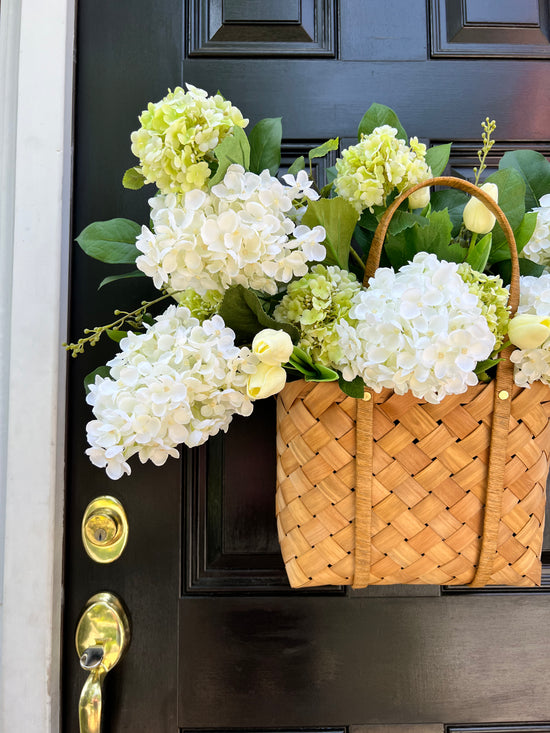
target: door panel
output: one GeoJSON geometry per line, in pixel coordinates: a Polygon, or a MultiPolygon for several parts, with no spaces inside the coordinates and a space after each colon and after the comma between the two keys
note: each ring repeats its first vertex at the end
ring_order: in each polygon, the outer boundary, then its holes
{"type": "MultiPolygon", "coordinates": [[[[85,457],[85,424],[91,417],[82,389],[83,376],[113,356],[116,346],[106,341],[71,363],[66,508],[64,731],[76,730],[78,697],[87,674],[80,670],[72,639],[80,611],[89,597],[102,589],[116,593],[128,606],[133,632],[131,645],[123,661],[107,676],[105,732],[174,733],[179,730],[271,730],[345,733],[550,733],[550,720],[549,563],[545,567],[542,589],[473,589],[391,585],[356,591],[339,587],[290,591],[277,546],[274,513],[274,400],[256,405],[254,417],[234,420],[229,432],[159,468],[134,463],[132,476],[113,483],[85,457]],[[87,503],[102,493],[120,498],[130,521],[129,541],[123,556],[111,565],[95,565],[83,551],[79,528],[87,503]]],[[[527,146],[549,154],[548,2],[461,2],[457,0],[223,0],[116,0],[80,0],[78,18],[75,124],[74,233],[93,221],[120,216],[147,222],[150,191],[128,192],[120,186],[123,172],[135,163],[128,138],[148,100],[159,100],[169,88],[187,81],[230,98],[254,124],[261,117],[283,115],[283,168],[327,138],[339,135],[344,146],[354,141],[358,122],[370,103],[377,100],[395,108],[408,132],[432,143],[454,141],[450,170],[468,177],[475,162],[482,118],[497,119],[497,141],[489,165],[496,165],[503,151],[527,146]]],[[[114,307],[130,309],[156,292],[147,282],[131,281],[97,291],[97,285],[109,271],[74,248],[72,271],[71,339],[79,338],[83,327],[110,322],[114,307]]],[[[550,562],[550,534],[544,542],[550,562]]]]}

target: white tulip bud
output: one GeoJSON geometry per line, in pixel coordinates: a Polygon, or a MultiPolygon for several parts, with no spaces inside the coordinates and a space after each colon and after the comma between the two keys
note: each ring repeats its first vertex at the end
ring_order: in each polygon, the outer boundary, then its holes
{"type": "MultiPolygon", "coordinates": [[[[485,235],[492,230],[495,224],[496,218],[482,202],[475,197],[471,197],[464,209],[463,216],[464,224],[469,231],[485,235]]],[[[490,183],[485,183],[480,188],[493,199],[498,204],[498,188],[496,184],[490,183]]]]}
{"type": "Polygon", "coordinates": [[[408,200],[409,209],[413,210],[423,208],[429,203],[430,199],[430,187],[421,188],[409,195],[408,200]]]}
{"type": "Polygon", "coordinates": [[[511,343],[521,349],[532,349],[539,348],[550,336],[550,317],[543,317],[533,314],[520,314],[511,319],[509,324],[508,333],[511,343]]]}
{"type": "Polygon", "coordinates": [[[286,381],[286,371],[280,366],[272,366],[260,362],[255,373],[249,376],[247,384],[247,394],[249,398],[254,400],[266,398],[281,391],[285,385],[286,381]]]}
{"type": "Polygon", "coordinates": [[[266,365],[277,366],[287,362],[293,351],[293,346],[291,338],[284,330],[264,329],[255,336],[252,343],[252,352],[257,355],[261,362],[266,365]]]}

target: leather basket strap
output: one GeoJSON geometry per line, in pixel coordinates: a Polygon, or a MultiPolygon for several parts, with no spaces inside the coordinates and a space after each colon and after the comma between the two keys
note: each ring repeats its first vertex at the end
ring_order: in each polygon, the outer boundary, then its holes
{"type": "MultiPolygon", "coordinates": [[[[494,397],[483,533],[480,554],[475,575],[471,583],[472,587],[482,587],[490,580],[497,549],[498,532],[502,506],[503,485],[513,384],[513,365],[509,358],[513,350],[512,346],[502,351],[494,382],[494,397]]],[[[361,588],[369,585],[371,558],[373,435],[374,394],[366,389],[365,396],[370,395],[370,399],[357,399],[356,494],[355,537],[355,568],[353,588],[361,588]]],[[[511,315],[516,314],[519,298],[519,264],[515,239],[511,228],[502,210],[486,193],[470,182],[449,176],[442,176],[427,180],[410,188],[395,199],[382,217],[373,238],[366,266],[364,284],[368,286],[368,281],[378,267],[385,237],[392,217],[399,206],[411,193],[426,186],[443,185],[459,189],[481,200],[495,216],[505,234],[511,255],[511,283],[508,303],[511,315]]]]}

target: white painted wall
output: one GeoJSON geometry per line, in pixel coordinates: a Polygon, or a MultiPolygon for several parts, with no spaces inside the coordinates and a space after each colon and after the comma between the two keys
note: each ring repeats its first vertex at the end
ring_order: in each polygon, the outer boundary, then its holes
{"type": "Polygon", "coordinates": [[[48,733],[59,730],[60,627],[62,592],[64,381],[65,355],[60,345],[65,336],[71,173],[71,132],[74,20],[74,0],[0,0],[0,244],[0,731],[37,731],[48,733]]]}

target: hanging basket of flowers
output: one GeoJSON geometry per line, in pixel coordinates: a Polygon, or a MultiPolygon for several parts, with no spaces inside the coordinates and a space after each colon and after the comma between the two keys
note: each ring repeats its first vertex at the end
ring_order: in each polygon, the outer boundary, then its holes
{"type": "MultiPolygon", "coordinates": [[[[184,444],[192,449],[228,427],[233,415],[250,415],[255,401],[277,395],[277,522],[282,554],[292,588],[344,583],[357,587],[387,583],[540,585],[542,538],[550,440],[550,274],[546,274],[550,164],[537,152],[523,150],[505,154],[498,170],[481,186],[443,175],[451,145],[426,147],[406,134],[393,110],[373,104],[360,122],[358,144],[343,151],[323,186],[312,177],[312,161],[338,149],[338,138],[309,151],[309,174],[301,156],[279,180],[281,119],[262,119],[246,137],[247,120],[228,100],[188,85],[187,91],[179,88],[143,112],[131,146],[140,164],[126,172],[122,183],[130,189],[154,182],[149,228],[123,218],[90,224],[77,239],[84,252],[108,264],[135,263],[136,269],[105,278],[104,285],[120,278],[149,276],[161,294],[66,347],[75,355],[107,333],[121,349],[112,360],[87,377],[88,397],[95,419],[88,424],[89,458],[114,480],[129,473],[131,456],[161,465],[184,444]],[[161,301],[173,303],[154,317],[161,301]]],[[[479,184],[495,125],[486,119],[475,184],[479,184]]]]}

